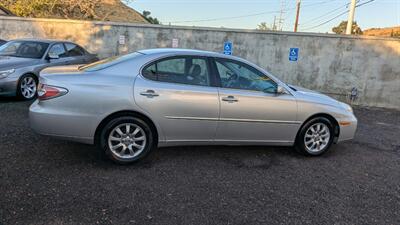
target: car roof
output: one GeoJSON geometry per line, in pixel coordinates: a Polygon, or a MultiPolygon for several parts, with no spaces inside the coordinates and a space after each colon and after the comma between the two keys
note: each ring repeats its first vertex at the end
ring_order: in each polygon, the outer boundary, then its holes
{"type": "Polygon", "coordinates": [[[219,57],[225,56],[227,56],[220,53],[208,51],[191,49],[168,48],[167,48],[158,48],[154,49],[150,49],[140,50],[137,52],[147,55],[163,54],[170,55],[168,54],[181,55],[186,55],[184,54],[193,55],[203,55],[219,57]]]}
{"type": "Polygon", "coordinates": [[[62,42],[73,43],[73,42],[65,40],[49,39],[43,39],[27,38],[21,38],[23,39],[19,39],[9,40],[12,41],[30,41],[41,42],[51,44],[51,43],[62,42]]]}

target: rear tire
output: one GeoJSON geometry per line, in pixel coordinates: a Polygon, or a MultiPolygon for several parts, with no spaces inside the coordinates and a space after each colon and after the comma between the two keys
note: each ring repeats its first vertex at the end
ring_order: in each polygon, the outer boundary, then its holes
{"type": "Polygon", "coordinates": [[[316,117],[305,123],[298,134],[296,140],[295,144],[295,148],[299,153],[310,156],[318,156],[323,154],[329,150],[333,142],[334,138],[335,131],[334,126],[331,121],[326,118],[322,117],[316,117]]]}
{"type": "Polygon", "coordinates": [[[142,120],[131,116],[124,116],[113,119],[105,125],[100,134],[99,146],[99,150],[107,156],[111,160],[119,164],[127,164],[137,162],[148,156],[156,147],[155,134],[148,124],[142,120]]]}
{"type": "Polygon", "coordinates": [[[37,79],[34,75],[30,74],[26,74],[22,76],[21,76],[18,82],[17,93],[17,97],[22,100],[31,100],[35,98],[37,93],[37,79]]]}

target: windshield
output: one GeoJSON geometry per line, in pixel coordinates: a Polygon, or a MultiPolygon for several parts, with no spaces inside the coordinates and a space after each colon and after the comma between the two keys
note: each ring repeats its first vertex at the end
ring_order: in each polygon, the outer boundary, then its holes
{"type": "Polygon", "coordinates": [[[104,59],[87,65],[81,66],[80,65],[79,70],[84,71],[90,72],[95,71],[101,70],[108,67],[112,66],[130,59],[135,58],[144,54],[137,52],[133,52],[135,53],[132,53],[120,56],[115,56],[104,59]]]}
{"type": "Polygon", "coordinates": [[[49,45],[48,43],[39,42],[31,41],[14,41],[6,43],[2,46],[0,46],[0,56],[10,56],[14,57],[31,58],[42,58],[49,45]]]}

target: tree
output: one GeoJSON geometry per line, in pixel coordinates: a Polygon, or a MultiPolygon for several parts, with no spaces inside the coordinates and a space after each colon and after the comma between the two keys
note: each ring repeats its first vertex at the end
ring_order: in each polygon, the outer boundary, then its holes
{"type": "MultiPolygon", "coordinates": [[[[337,26],[332,28],[332,31],[337,34],[345,34],[346,32],[347,25],[347,21],[343,21],[337,26]]],[[[358,25],[357,22],[353,22],[352,29],[352,30],[351,34],[360,35],[364,34],[363,33],[361,29],[358,25]]]]}
{"type": "Polygon", "coordinates": [[[154,24],[161,24],[159,20],[158,19],[154,17],[154,18],[150,16],[151,14],[151,12],[149,11],[143,11],[142,16],[143,14],[143,16],[149,23],[154,24]]]}
{"type": "Polygon", "coordinates": [[[258,24],[257,30],[264,31],[269,31],[270,30],[267,25],[266,22],[260,22],[262,23],[258,24]]]}

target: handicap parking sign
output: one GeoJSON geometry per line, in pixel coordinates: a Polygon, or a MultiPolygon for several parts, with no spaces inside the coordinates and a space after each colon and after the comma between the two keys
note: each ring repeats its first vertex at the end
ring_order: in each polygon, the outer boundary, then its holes
{"type": "Polygon", "coordinates": [[[298,61],[299,52],[299,48],[290,48],[289,55],[289,61],[298,61]]]}
{"type": "Polygon", "coordinates": [[[223,53],[226,55],[232,55],[233,46],[232,42],[225,42],[224,45],[224,49],[223,53]]]}

